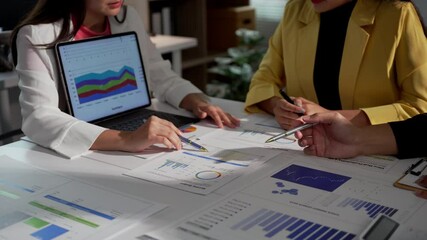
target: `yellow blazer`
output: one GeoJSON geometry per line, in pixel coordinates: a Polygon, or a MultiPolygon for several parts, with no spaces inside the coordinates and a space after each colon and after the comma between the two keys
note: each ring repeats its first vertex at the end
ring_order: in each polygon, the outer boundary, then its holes
{"type": "MultiPolygon", "coordinates": [[[[417,114],[427,112],[427,40],[414,6],[410,2],[369,0],[358,0],[349,21],[342,59],[339,80],[339,93],[343,109],[362,109],[368,116],[372,124],[376,124],[406,119],[417,114]]],[[[310,0],[290,0],[285,9],[284,17],[269,42],[269,48],[252,80],[246,101],[245,108],[248,112],[255,112],[260,111],[255,104],[275,96],[280,96],[279,89],[286,86],[287,91],[290,96],[300,96],[315,102],[317,101],[313,80],[313,73],[320,20],[319,14],[315,12],[310,0]]]]}

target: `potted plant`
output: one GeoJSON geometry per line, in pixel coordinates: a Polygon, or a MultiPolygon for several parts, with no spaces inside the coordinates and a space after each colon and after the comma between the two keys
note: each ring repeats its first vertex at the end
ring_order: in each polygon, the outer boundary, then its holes
{"type": "MultiPolygon", "coordinates": [[[[261,46],[260,45],[264,38],[258,31],[246,29],[238,29],[235,35],[239,38],[239,42],[238,46],[227,49],[227,57],[221,57],[215,58],[215,65],[209,69],[209,72],[215,74],[216,79],[211,82],[214,84],[225,84],[227,88],[224,94],[223,98],[240,101],[245,101],[246,95],[249,89],[250,81],[254,72],[255,72],[265,52],[266,48],[261,46]]],[[[215,96],[215,92],[208,92],[211,96],[215,96]]]]}

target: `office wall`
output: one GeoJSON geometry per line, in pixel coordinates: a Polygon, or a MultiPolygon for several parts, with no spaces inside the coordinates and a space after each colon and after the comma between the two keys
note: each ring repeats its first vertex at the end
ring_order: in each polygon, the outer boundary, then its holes
{"type": "Polygon", "coordinates": [[[15,26],[24,16],[35,4],[38,0],[14,0],[10,1],[2,1],[2,4],[0,8],[0,27],[2,27],[4,31],[5,30],[12,30],[15,26]]]}
{"type": "Polygon", "coordinates": [[[266,46],[268,40],[274,32],[283,14],[285,6],[288,0],[267,0],[269,1],[261,0],[251,0],[250,3],[256,10],[256,27],[259,32],[266,38],[265,44],[266,46]]]}
{"type": "Polygon", "coordinates": [[[132,6],[137,10],[140,15],[141,19],[143,20],[145,29],[148,31],[149,31],[150,22],[149,7],[149,1],[147,0],[126,0],[125,3],[126,4],[132,6]]]}
{"type": "Polygon", "coordinates": [[[420,12],[420,15],[421,13],[423,20],[424,18],[424,23],[427,24],[427,0],[412,0],[413,2],[417,7],[420,12]]]}

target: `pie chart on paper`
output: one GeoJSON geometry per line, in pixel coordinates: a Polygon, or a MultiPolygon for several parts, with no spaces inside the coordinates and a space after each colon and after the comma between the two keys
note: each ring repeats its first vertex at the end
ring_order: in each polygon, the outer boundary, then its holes
{"type": "Polygon", "coordinates": [[[218,178],[222,176],[222,174],[220,172],[209,170],[205,171],[202,171],[197,173],[196,176],[197,179],[206,180],[213,180],[218,178]]]}
{"type": "Polygon", "coordinates": [[[190,133],[195,131],[198,129],[196,127],[191,125],[192,126],[189,126],[181,130],[183,133],[190,133]]]}

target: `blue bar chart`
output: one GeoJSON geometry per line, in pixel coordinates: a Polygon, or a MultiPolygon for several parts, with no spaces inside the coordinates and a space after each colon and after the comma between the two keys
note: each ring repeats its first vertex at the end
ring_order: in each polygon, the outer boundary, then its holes
{"type": "MultiPolygon", "coordinates": [[[[22,233],[30,233],[26,236],[31,236],[35,239],[44,240],[51,240],[56,238],[70,231],[69,230],[55,224],[50,223],[38,218],[19,211],[15,211],[5,215],[0,216],[0,230],[6,230],[11,227],[13,228],[14,225],[20,225],[22,233]]],[[[8,238],[3,235],[4,231],[3,232],[2,237],[5,237],[4,239],[8,239],[8,238]]]]}
{"type": "Polygon", "coordinates": [[[58,237],[69,231],[69,230],[66,229],[59,226],[55,225],[52,224],[47,227],[40,230],[30,235],[37,239],[44,240],[50,240],[58,237]]]}
{"type": "Polygon", "coordinates": [[[231,227],[232,230],[236,230],[247,231],[255,227],[260,228],[265,232],[265,238],[272,238],[280,233],[285,234],[287,239],[303,240],[304,239],[311,240],[320,239],[324,240],[329,239],[336,239],[334,240],[344,239],[348,240],[353,239],[356,235],[348,232],[322,225],[322,224],[295,217],[287,214],[265,209],[261,209],[231,227]]]}
{"type": "Polygon", "coordinates": [[[159,169],[168,167],[174,169],[185,168],[189,166],[188,164],[180,163],[175,161],[169,160],[167,159],[164,164],[157,168],[159,169]]]}
{"type": "Polygon", "coordinates": [[[338,204],[338,207],[340,207],[344,208],[349,206],[353,208],[354,210],[359,211],[365,211],[367,215],[371,218],[375,218],[378,214],[383,214],[391,217],[399,210],[397,209],[370,202],[354,198],[346,198],[346,199],[338,204]]]}

